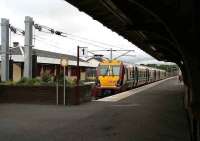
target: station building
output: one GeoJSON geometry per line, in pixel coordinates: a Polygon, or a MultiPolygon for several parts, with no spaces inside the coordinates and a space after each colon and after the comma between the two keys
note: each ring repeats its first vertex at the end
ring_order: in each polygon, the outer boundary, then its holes
{"type": "MultiPolygon", "coordinates": [[[[32,69],[32,74],[33,78],[42,76],[44,73],[48,73],[54,77],[58,75],[62,72],[63,74],[63,68],[60,64],[60,59],[63,58],[68,58],[68,66],[66,67],[66,71],[65,73],[68,78],[72,79],[76,79],[76,73],[77,57],[75,56],[64,54],[52,52],[41,50],[36,49],[32,49],[32,60],[33,64],[32,69]]],[[[10,80],[17,81],[18,81],[23,77],[24,65],[24,48],[22,47],[15,47],[10,50],[10,80]]],[[[87,75],[92,75],[86,73],[96,69],[96,66],[82,59],[80,59],[80,64],[79,62],[80,70],[80,80],[86,80],[87,75]]],[[[0,58],[0,64],[1,62],[1,56],[0,58]]]]}

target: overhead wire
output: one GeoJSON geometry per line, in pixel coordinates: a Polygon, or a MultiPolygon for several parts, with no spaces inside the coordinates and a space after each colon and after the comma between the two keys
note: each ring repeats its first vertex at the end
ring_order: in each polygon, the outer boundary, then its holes
{"type": "MultiPolygon", "coordinates": [[[[95,54],[93,51],[110,51],[110,49],[105,48],[105,50],[92,50],[88,53],[95,54]]],[[[66,37],[72,40],[78,41],[76,40],[80,41],[82,40],[75,39],[68,37],[66,37]]],[[[43,40],[46,39],[44,37],[36,36],[37,37],[38,37],[43,40]]],[[[134,51],[132,50],[115,50],[118,51],[134,51]]],[[[101,47],[103,46],[99,46],[95,44],[93,44],[93,46],[101,47]]],[[[89,44],[91,44],[90,42],[89,44]]],[[[115,51],[114,49],[113,51],[115,51]]],[[[84,43],[85,43],[85,42],[84,41],[84,43]]],[[[55,45],[54,46],[55,48],[55,45]]]]}
{"type": "Polygon", "coordinates": [[[113,45],[106,43],[94,40],[83,37],[76,35],[72,34],[68,34],[71,36],[75,36],[73,37],[79,38],[83,40],[87,40],[88,41],[93,42],[107,46],[112,47],[120,48],[123,49],[121,47],[113,45]]]}
{"type": "Polygon", "coordinates": [[[80,42],[87,44],[89,44],[93,46],[102,48],[107,49],[109,48],[107,48],[102,46],[92,43],[85,41],[81,41],[83,40],[75,39],[70,37],[66,37],[69,39],[80,42]]]}
{"type": "MultiPolygon", "coordinates": [[[[36,34],[36,29],[40,32],[45,33],[49,33],[61,36],[62,37],[64,37],[71,40],[79,42],[86,44],[91,45],[95,47],[107,49],[110,49],[107,47],[118,48],[122,49],[121,47],[112,45],[110,44],[98,41],[97,41],[83,37],[69,33],[64,32],[56,30],[47,26],[42,25],[38,24],[34,24],[34,32],[33,43],[35,48],[35,40],[37,40],[43,42],[44,42],[45,37],[41,37],[37,35],[36,34]],[[45,31],[46,29],[48,31],[45,31]],[[36,38],[41,38],[38,40],[39,39],[36,38]],[[43,30],[44,28],[45,30],[43,30]],[[44,39],[40,39],[42,38],[44,39]]],[[[13,27],[15,26],[10,25],[9,27],[11,32],[13,32],[15,34],[19,35],[23,35],[23,36],[25,35],[25,31],[19,28],[13,27]]],[[[51,43],[51,46],[58,48],[60,48],[61,50],[61,48],[54,44],[53,46],[51,43]]],[[[46,42],[46,43],[50,45],[49,42],[46,42]]]]}
{"type": "Polygon", "coordinates": [[[19,33],[21,33],[19,34],[24,36],[25,35],[25,31],[19,28],[17,28],[15,27],[10,24],[9,27],[10,31],[16,34],[19,33]]]}
{"type": "Polygon", "coordinates": [[[46,42],[44,38],[40,38],[39,36],[36,36],[36,41],[42,42],[49,45],[50,46],[56,49],[63,49],[61,50],[65,49],[61,47],[54,43],[51,43],[47,41],[46,42]]]}
{"type": "MultiPolygon", "coordinates": [[[[98,41],[87,38],[76,35],[75,35],[71,33],[61,32],[64,34],[69,35],[67,36],[72,36],[85,40],[92,42],[98,43],[101,44],[108,46],[117,47],[117,48],[121,48],[121,47],[110,44],[98,41]]],[[[51,28],[46,26],[42,26],[49,29],[53,29],[51,28]]]]}
{"type": "MultiPolygon", "coordinates": [[[[49,37],[45,37],[37,35],[36,34],[36,39],[38,39],[43,42],[45,42],[49,44],[52,44],[52,42],[54,46],[58,46],[59,43],[58,42],[54,42],[54,40],[51,40],[47,38],[49,37]],[[49,40],[49,41],[48,42],[48,40],[49,40]]],[[[63,47],[62,49],[64,49],[63,47]]]]}
{"type": "Polygon", "coordinates": [[[59,49],[64,49],[54,44],[48,42],[41,39],[36,38],[36,40],[44,43],[47,44],[52,47],[59,49]]]}
{"type": "MultiPolygon", "coordinates": [[[[55,34],[60,36],[69,38],[69,39],[78,41],[83,43],[90,44],[94,46],[99,47],[106,49],[108,48],[107,47],[109,47],[119,48],[123,49],[121,47],[117,46],[102,42],[90,39],[76,35],[69,33],[64,32],[56,30],[53,29],[53,28],[43,25],[38,24],[34,24],[34,35],[35,33],[35,29],[36,29],[41,32],[46,33],[48,33],[55,34]],[[106,47],[101,47],[103,46],[97,45],[100,44],[106,46],[108,46],[106,47]],[[43,28],[47,30],[49,32],[44,31],[43,32],[43,28]],[[72,36],[71,38],[67,36],[72,36]],[[78,38],[80,39],[77,39],[78,38]]],[[[10,25],[10,28],[12,32],[18,35],[20,35],[20,34],[24,36],[25,35],[25,31],[19,28],[13,27],[15,26],[10,25]],[[21,34],[16,33],[18,32],[21,34]]]]}
{"type": "MultiPolygon", "coordinates": [[[[37,35],[36,36],[36,40],[44,43],[47,44],[52,47],[57,49],[57,48],[61,49],[65,49],[61,47],[54,43],[53,44],[47,41],[44,41],[48,39],[47,38],[41,37],[37,35]]],[[[74,40],[73,38],[72,40],[74,40]]]]}
{"type": "MultiPolygon", "coordinates": [[[[71,37],[67,36],[64,38],[67,38],[71,40],[76,41],[90,45],[97,47],[104,48],[104,49],[108,49],[108,48],[101,46],[97,44],[86,41],[85,41],[71,37]]],[[[46,33],[46,32],[45,31],[45,33],[46,33]]],[[[62,35],[62,37],[63,37],[63,36],[62,35]]]]}
{"type": "Polygon", "coordinates": [[[102,45],[111,47],[123,49],[121,47],[117,46],[102,42],[98,41],[97,41],[83,37],[69,33],[64,32],[56,30],[53,29],[53,28],[46,26],[38,24],[35,24],[34,27],[40,31],[42,32],[55,34],[58,35],[66,37],[68,37],[68,39],[70,35],[72,40],[72,37],[74,40],[74,37],[76,41],[77,40],[80,42],[84,42],[88,44],[94,45],[99,47],[103,47],[96,44],[102,44],[102,45]],[[46,32],[42,30],[43,28],[49,31],[50,32],[46,32]],[[80,39],[77,39],[78,38],[80,39]]]}

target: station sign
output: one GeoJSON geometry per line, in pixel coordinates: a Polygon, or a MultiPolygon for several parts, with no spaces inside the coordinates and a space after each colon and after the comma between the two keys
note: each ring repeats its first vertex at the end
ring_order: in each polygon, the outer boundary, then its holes
{"type": "Polygon", "coordinates": [[[62,58],[60,61],[60,65],[64,67],[68,66],[68,58],[62,58]]]}
{"type": "Polygon", "coordinates": [[[82,57],[87,57],[88,55],[88,47],[79,47],[79,56],[82,57]]]}

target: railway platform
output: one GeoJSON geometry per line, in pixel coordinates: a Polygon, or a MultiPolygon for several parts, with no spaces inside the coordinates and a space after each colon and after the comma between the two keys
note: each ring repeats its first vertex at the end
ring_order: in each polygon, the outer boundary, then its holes
{"type": "Polygon", "coordinates": [[[0,140],[5,141],[63,141],[162,141],[188,141],[190,140],[188,123],[184,109],[183,102],[184,88],[183,84],[179,83],[176,78],[170,78],[170,79],[158,82],[132,90],[130,90],[121,94],[88,103],[78,106],[70,106],[66,107],[62,106],[46,105],[16,104],[0,104],[0,140]]]}

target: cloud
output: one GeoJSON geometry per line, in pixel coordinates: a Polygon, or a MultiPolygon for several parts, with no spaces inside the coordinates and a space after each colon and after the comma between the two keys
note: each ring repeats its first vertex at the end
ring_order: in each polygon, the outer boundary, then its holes
{"type": "MultiPolygon", "coordinates": [[[[17,27],[24,29],[24,17],[29,16],[33,17],[35,23],[45,25],[53,28],[59,30],[78,36],[97,41],[92,44],[85,43],[77,41],[78,38],[76,37],[72,40],[68,38],[58,37],[58,36],[36,32],[35,47],[40,49],[58,52],[71,54],[76,55],[76,49],[77,45],[84,46],[88,46],[89,50],[110,48],[117,49],[132,49],[136,51],[130,55],[137,55],[134,57],[122,57],[122,59],[131,61],[135,63],[138,62],[143,61],[156,60],[144,52],[128,41],[116,33],[105,27],[100,23],[94,20],[90,17],[82,12],[79,12],[78,9],[69,4],[63,0],[0,0],[1,5],[0,6],[0,17],[8,18],[11,24],[17,27]],[[102,42],[106,44],[100,44],[99,42],[102,42]],[[105,45],[110,44],[111,46],[105,45]],[[94,44],[99,45],[95,46],[94,44]]],[[[22,46],[25,39],[22,36],[12,35],[12,41],[19,41],[22,46]]],[[[108,57],[110,56],[110,52],[96,52],[101,53],[108,57]]],[[[117,56],[121,54],[116,52],[112,56],[117,56]]]]}

